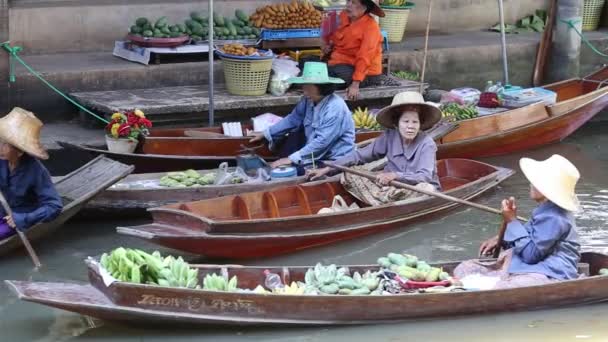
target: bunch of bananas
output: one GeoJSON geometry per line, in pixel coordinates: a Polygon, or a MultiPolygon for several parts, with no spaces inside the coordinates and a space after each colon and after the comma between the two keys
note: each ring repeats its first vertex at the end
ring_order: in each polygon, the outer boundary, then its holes
{"type": "Polygon", "coordinates": [[[352,116],[355,123],[355,128],[374,130],[381,130],[382,128],[380,124],[376,120],[374,115],[369,114],[367,107],[364,110],[359,107],[357,107],[354,111],[352,116]]]}
{"type": "Polygon", "coordinates": [[[408,3],[407,2],[406,0],[384,0],[382,3],[383,5],[388,6],[404,6],[408,3]]]}
{"type": "Polygon", "coordinates": [[[407,80],[418,81],[420,80],[420,74],[417,72],[413,72],[402,70],[397,70],[399,71],[394,71],[393,70],[392,75],[399,78],[407,80]]]}
{"type": "Polygon", "coordinates": [[[198,283],[198,270],[190,267],[181,257],[176,259],[172,256],[162,257],[158,250],[151,254],[135,249],[126,249],[120,246],[109,253],[105,253],[101,256],[100,263],[112,276],[120,281],[174,287],[199,288],[198,283]]]}
{"type": "Polygon", "coordinates": [[[293,282],[289,285],[287,285],[281,288],[277,288],[273,290],[274,295],[275,294],[288,295],[304,295],[305,291],[305,285],[303,286],[299,286],[298,282],[293,282]]]}
{"type": "Polygon", "coordinates": [[[237,283],[238,281],[236,276],[233,276],[229,281],[222,277],[214,273],[212,274],[207,274],[203,280],[203,289],[207,290],[216,291],[222,291],[233,292],[237,290],[237,283]]]}
{"type": "Polygon", "coordinates": [[[460,105],[456,103],[449,103],[441,105],[442,117],[449,121],[453,121],[464,120],[474,118],[478,116],[478,112],[476,106],[472,105],[460,105]]]}

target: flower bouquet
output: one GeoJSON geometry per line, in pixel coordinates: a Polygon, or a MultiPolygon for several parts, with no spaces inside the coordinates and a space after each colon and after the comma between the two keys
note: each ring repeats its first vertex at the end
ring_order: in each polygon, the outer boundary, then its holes
{"type": "Polygon", "coordinates": [[[112,115],[111,120],[106,127],[106,141],[109,151],[120,153],[132,153],[137,146],[140,136],[145,136],[149,135],[149,130],[152,126],[151,121],[147,119],[141,110],[137,109],[133,111],[121,112],[117,112],[112,115]]]}

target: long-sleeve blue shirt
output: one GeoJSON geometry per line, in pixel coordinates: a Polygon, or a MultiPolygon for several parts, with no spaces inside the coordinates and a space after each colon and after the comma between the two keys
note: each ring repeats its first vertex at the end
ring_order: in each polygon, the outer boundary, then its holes
{"type": "Polygon", "coordinates": [[[290,132],[303,128],[306,138],[306,144],[299,150],[288,156],[292,163],[306,165],[311,163],[313,154],[315,160],[334,160],[347,154],[353,150],[355,145],[355,128],[351,113],[343,99],[337,95],[333,94],[324,98],[316,105],[310,100],[305,97],[301,99],[292,112],[279,122],[264,131],[265,138],[272,144],[274,139],[281,137],[290,132]]]}
{"type": "MultiPolygon", "coordinates": [[[[24,153],[12,174],[11,174],[7,160],[0,160],[0,188],[13,212],[13,219],[18,229],[22,230],[28,228],[37,223],[43,221],[49,221],[57,217],[60,213],[63,207],[61,199],[54,186],[47,170],[39,160],[24,153]]],[[[0,207],[0,218],[7,215],[3,208],[0,207]]]]}
{"type": "Polygon", "coordinates": [[[578,277],[577,266],[580,256],[580,246],[573,215],[550,201],[546,201],[533,210],[531,219],[524,226],[520,221],[514,220],[508,224],[504,239],[506,246],[513,248],[513,256],[509,269],[509,273],[541,273],[551,278],[561,280],[574,279],[578,277]]]}

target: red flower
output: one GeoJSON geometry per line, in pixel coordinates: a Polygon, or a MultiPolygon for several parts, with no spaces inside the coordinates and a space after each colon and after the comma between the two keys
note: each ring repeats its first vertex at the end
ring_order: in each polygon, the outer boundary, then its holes
{"type": "Polygon", "coordinates": [[[151,128],[152,126],[152,122],[149,120],[145,118],[141,118],[140,123],[146,127],[147,128],[151,128]]]}
{"type": "Polygon", "coordinates": [[[127,123],[132,126],[133,125],[137,124],[139,121],[139,117],[131,113],[127,115],[127,123]]]}
{"type": "Polygon", "coordinates": [[[131,132],[131,128],[128,124],[124,123],[118,128],[118,135],[121,136],[128,136],[131,132]]]}

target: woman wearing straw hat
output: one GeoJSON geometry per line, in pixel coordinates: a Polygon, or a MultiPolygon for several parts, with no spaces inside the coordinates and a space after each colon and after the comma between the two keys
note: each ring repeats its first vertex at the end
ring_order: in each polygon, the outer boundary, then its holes
{"type": "MultiPolygon", "coordinates": [[[[503,200],[502,205],[503,218],[507,224],[502,246],[505,250],[494,265],[484,265],[475,259],[461,263],[454,271],[455,276],[461,279],[470,274],[479,274],[500,277],[494,288],[507,288],[545,284],[559,280],[578,279],[577,265],[580,258],[580,248],[573,213],[580,208],[575,192],[575,187],[580,175],[576,167],[565,158],[555,154],[546,160],[540,162],[525,157],[520,160],[520,167],[530,183],[530,198],[538,203],[527,223],[523,224],[517,220],[517,207],[513,197],[503,200]]],[[[481,244],[480,255],[488,255],[498,247],[498,235],[481,244]]]]}
{"type": "Polygon", "coordinates": [[[62,209],[62,201],[54,187],[47,170],[38,159],[48,159],[48,155],[40,143],[40,130],[43,123],[32,113],[20,108],[14,108],[10,113],[0,119],[0,188],[13,212],[12,217],[2,210],[0,222],[0,239],[15,234],[14,228],[23,230],[41,221],[50,221],[59,215],[62,209]]]}
{"type": "Polygon", "coordinates": [[[353,150],[355,142],[355,129],[350,110],[342,98],[334,94],[335,86],[344,82],[339,79],[329,77],[326,64],[318,62],[306,62],[302,76],[288,79],[289,83],[302,85],[304,96],[298,103],[291,113],[274,125],[268,128],[262,133],[254,133],[251,143],[267,139],[272,149],[278,140],[283,139],[288,133],[289,137],[284,144],[288,146],[282,149],[281,157],[287,156],[272,163],[271,168],[293,164],[297,166],[303,166],[312,164],[313,160],[334,160],[347,154],[353,150]]]}
{"type": "MultiPolygon", "coordinates": [[[[375,183],[365,178],[350,174],[343,174],[342,179],[342,184],[348,191],[360,200],[370,205],[379,205],[412,197],[419,196],[418,192],[387,186],[390,181],[395,180],[418,186],[427,190],[436,191],[441,190],[436,167],[436,155],[437,147],[433,139],[422,131],[432,128],[440,119],[441,111],[434,105],[424,102],[422,95],[416,92],[401,92],[394,97],[391,105],[382,109],[377,115],[377,121],[387,129],[384,133],[367,146],[359,150],[355,150],[347,156],[336,161],[335,164],[346,166],[366,163],[377,162],[363,167],[372,171],[386,159],[383,171],[378,174],[375,183]]],[[[308,171],[311,181],[331,172],[330,167],[308,171]]]]}

